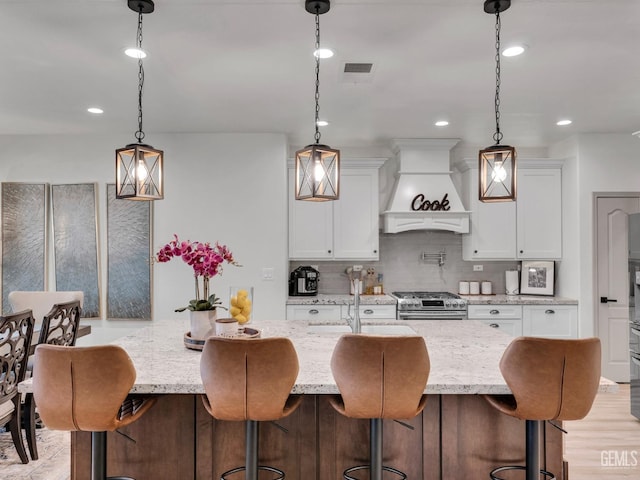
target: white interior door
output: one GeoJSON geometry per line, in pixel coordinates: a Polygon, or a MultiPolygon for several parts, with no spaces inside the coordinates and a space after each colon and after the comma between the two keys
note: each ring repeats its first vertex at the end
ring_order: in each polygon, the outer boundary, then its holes
{"type": "Polygon", "coordinates": [[[602,343],[602,376],[618,382],[629,382],[629,283],[628,260],[628,215],[640,212],[640,198],[632,197],[599,197],[597,201],[597,223],[596,227],[597,243],[596,247],[597,263],[597,293],[598,304],[596,325],[598,335],[602,343]]]}

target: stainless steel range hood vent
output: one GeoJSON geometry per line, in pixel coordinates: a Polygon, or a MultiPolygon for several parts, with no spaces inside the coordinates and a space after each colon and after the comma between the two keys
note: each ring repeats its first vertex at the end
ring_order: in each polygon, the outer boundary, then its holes
{"type": "Polygon", "coordinates": [[[396,233],[413,230],[442,230],[468,234],[470,212],[466,211],[451,178],[449,154],[451,149],[458,143],[458,139],[395,139],[392,144],[399,166],[394,187],[387,208],[383,213],[384,233],[396,233]]]}

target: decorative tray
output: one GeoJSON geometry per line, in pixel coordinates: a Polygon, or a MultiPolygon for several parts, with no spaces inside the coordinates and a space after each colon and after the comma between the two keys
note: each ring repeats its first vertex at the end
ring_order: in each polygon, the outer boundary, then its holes
{"type": "MultiPolygon", "coordinates": [[[[248,339],[253,338],[260,338],[260,330],[248,327],[240,327],[237,334],[233,335],[221,335],[222,337],[227,338],[244,338],[248,339]]],[[[190,332],[184,333],[184,343],[185,347],[190,349],[197,350],[202,350],[205,342],[205,340],[201,339],[194,339],[190,337],[190,332]]]]}

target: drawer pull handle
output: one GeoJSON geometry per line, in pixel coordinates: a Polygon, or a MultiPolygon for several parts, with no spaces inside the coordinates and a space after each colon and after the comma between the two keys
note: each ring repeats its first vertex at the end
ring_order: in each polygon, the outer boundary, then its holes
{"type": "Polygon", "coordinates": [[[309,309],[309,314],[314,315],[318,314],[320,312],[316,309],[311,309],[310,311],[309,309]]]}
{"type": "Polygon", "coordinates": [[[496,315],[500,314],[500,311],[496,309],[491,309],[489,313],[492,315],[496,315]]]}
{"type": "Polygon", "coordinates": [[[493,328],[498,328],[500,327],[499,324],[495,323],[492,323],[488,325],[493,328]]]}
{"type": "Polygon", "coordinates": [[[374,313],[375,312],[371,309],[366,309],[362,312],[365,314],[370,315],[374,313]]]}
{"type": "Polygon", "coordinates": [[[555,311],[551,309],[547,309],[546,311],[545,309],[545,314],[555,314],[555,311]]]}

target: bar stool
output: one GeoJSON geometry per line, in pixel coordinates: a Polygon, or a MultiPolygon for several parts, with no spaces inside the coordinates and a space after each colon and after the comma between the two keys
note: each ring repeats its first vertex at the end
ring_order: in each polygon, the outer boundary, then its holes
{"type": "Polygon", "coordinates": [[[258,470],[268,471],[278,475],[274,480],[285,479],[285,473],[280,469],[269,466],[258,465],[258,449],[259,421],[274,421],[285,417],[292,413],[301,403],[302,397],[289,395],[298,375],[298,357],[291,341],[286,338],[245,339],[216,337],[210,337],[205,342],[200,363],[202,380],[206,394],[202,397],[205,408],[216,419],[230,421],[245,421],[246,442],[245,447],[245,465],[224,472],[221,476],[221,480],[226,480],[231,475],[245,470],[245,480],[258,480],[258,470]]]}
{"type": "Polygon", "coordinates": [[[509,470],[522,470],[526,472],[526,480],[538,480],[542,474],[545,478],[556,479],[554,474],[540,468],[540,428],[543,421],[551,421],[578,420],[584,418],[590,410],[598,390],[601,366],[601,347],[599,338],[570,340],[529,337],[520,337],[513,340],[504,353],[500,362],[500,369],[513,395],[485,395],[486,400],[495,408],[505,414],[526,421],[526,466],[504,466],[496,468],[489,473],[492,480],[503,480],[496,473],[509,470]]]}
{"type": "MultiPolygon", "coordinates": [[[[114,431],[135,421],[148,411],[156,401],[155,397],[127,396],[135,381],[136,375],[134,366],[125,350],[115,345],[104,345],[88,347],[75,347],[43,344],[36,347],[34,364],[33,393],[43,424],[52,430],[81,431],[91,432],[91,480],[106,480],[107,446],[107,431],[114,431]]],[[[113,480],[133,480],[129,477],[108,477],[113,480]]]]}
{"type": "Polygon", "coordinates": [[[370,465],[360,465],[346,469],[343,473],[344,480],[358,480],[351,476],[354,471],[370,469],[370,480],[382,480],[383,471],[392,473],[403,479],[407,478],[403,472],[388,466],[383,466],[382,451],[382,419],[407,419],[415,417],[423,410],[427,397],[423,394],[430,371],[430,362],[424,339],[418,336],[381,336],[354,334],[345,334],[339,340],[334,350],[331,361],[332,372],[341,396],[331,397],[329,401],[336,411],[347,417],[370,419],[370,465]]]}

